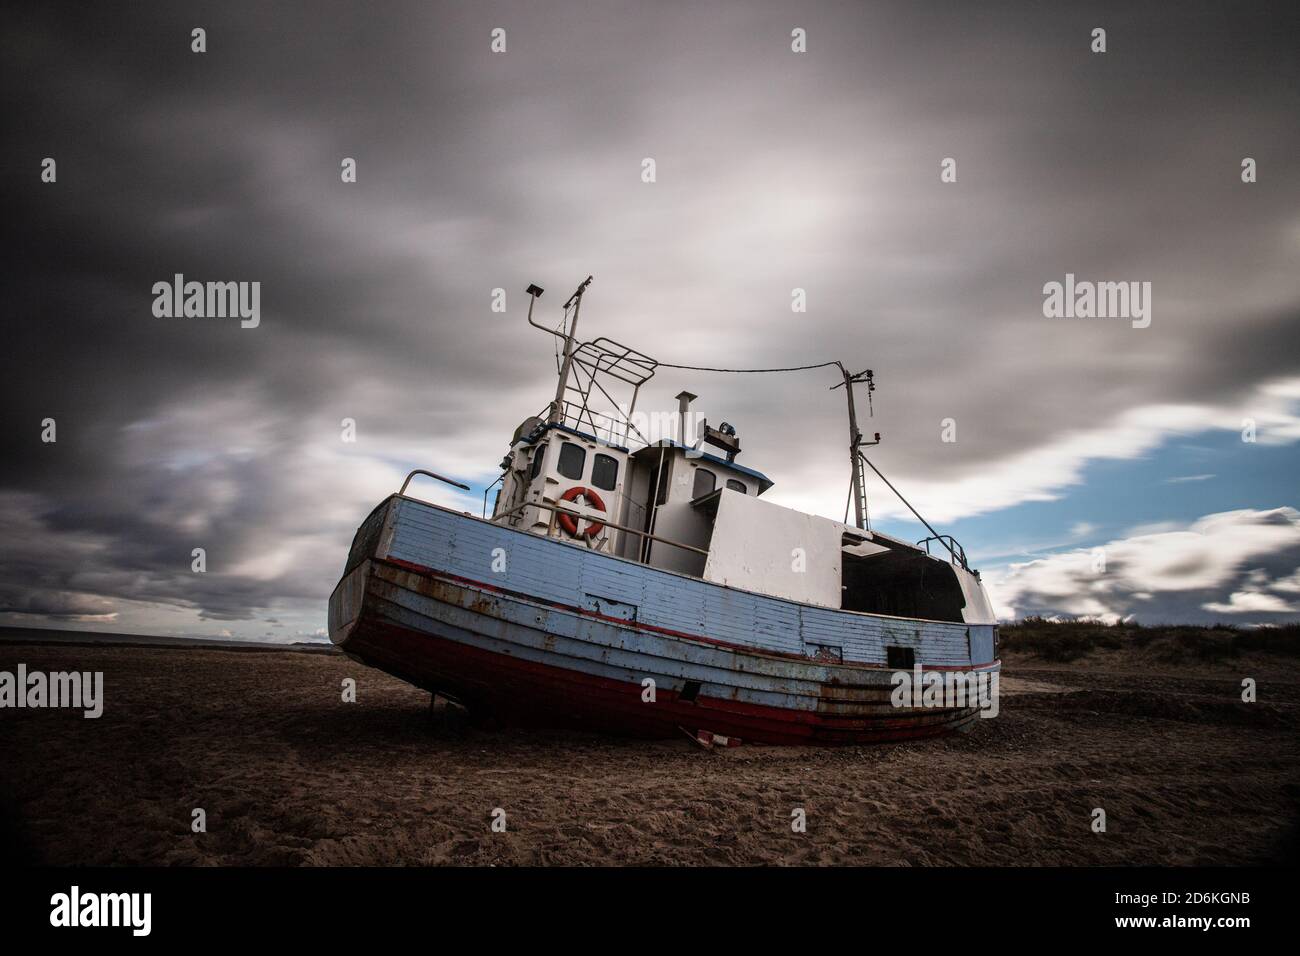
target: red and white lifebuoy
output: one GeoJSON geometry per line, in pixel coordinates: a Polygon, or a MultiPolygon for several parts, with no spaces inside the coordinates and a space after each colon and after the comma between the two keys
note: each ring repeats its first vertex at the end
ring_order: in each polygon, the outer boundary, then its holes
{"type": "MultiPolygon", "coordinates": [[[[595,521],[588,518],[586,528],[579,532],[577,521],[573,515],[561,512],[558,515],[558,523],[570,537],[584,537],[591,539],[597,536],[602,530],[604,526],[603,522],[595,521]]],[[[567,490],[560,498],[561,502],[574,502],[581,497],[585,497],[589,506],[603,512],[607,509],[602,499],[594,490],[581,486],[576,486],[567,490]]]]}

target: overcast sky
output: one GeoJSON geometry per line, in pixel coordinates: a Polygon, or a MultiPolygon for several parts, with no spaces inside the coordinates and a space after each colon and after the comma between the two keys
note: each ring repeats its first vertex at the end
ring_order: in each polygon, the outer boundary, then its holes
{"type": "MultiPolygon", "coordinates": [[[[622,339],[668,363],[769,366],[839,360],[876,371],[874,460],[928,516],[959,533],[1005,612],[1253,624],[1300,618],[1300,184],[1300,8],[1295,4],[1050,4],[684,3],[266,4],[107,3],[60,12],[42,4],[6,14],[0,89],[10,132],[1,187],[9,227],[0,470],[0,623],[295,640],[319,631],[355,525],[416,466],[456,475],[479,488],[493,479],[515,424],[547,403],[555,386],[551,341],[525,324],[525,285],[538,282],[546,321],[588,273],[583,332],[622,339]],[[188,279],[261,282],[261,323],[154,316],[152,286],[179,272],[188,279]],[[1043,317],[1044,284],[1078,280],[1151,282],[1151,321],[1043,317]],[[207,573],[191,572],[192,548],[207,549],[207,573]],[[341,419],[357,421],[357,442],[341,441],[341,419]],[[343,158],[356,159],[357,182],[342,182],[343,158]],[[1106,53],[1092,53],[1094,27],[1106,29],[1106,53]],[[494,288],[507,290],[506,313],[491,311],[494,288]],[[206,53],[191,51],[193,28],[206,30],[206,53]],[[791,311],[793,289],[806,290],[807,312],[791,311]],[[44,419],[57,421],[57,442],[41,441],[44,419]],[[792,51],[792,30],[806,30],[806,53],[792,51]],[[41,181],[44,158],[56,160],[56,182],[41,181]],[[492,52],[493,29],[505,29],[506,52],[492,52]],[[1244,158],[1255,160],[1257,182],[1242,182],[1244,158]],[[940,181],[946,158],[955,159],[956,182],[940,181]]],[[[738,426],[747,464],[770,475],[775,502],[842,518],[845,490],[843,398],[827,370],[780,376],[723,376],[661,370],[645,393],[646,407],[667,409],[683,387],[699,394],[698,411],[738,426]]],[[[876,483],[872,511],[886,529],[919,537],[876,483]]]]}

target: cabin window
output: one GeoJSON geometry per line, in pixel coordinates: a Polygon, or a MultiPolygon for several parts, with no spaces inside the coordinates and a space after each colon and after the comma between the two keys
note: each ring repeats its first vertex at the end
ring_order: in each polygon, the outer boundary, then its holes
{"type": "Polygon", "coordinates": [[[591,484],[597,488],[611,491],[615,489],[618,473],[618,461],[610,456],[598,453],[594,457],[591,479],[591,484]]]}
{"type": "Polygon", "coordinates": [[[561,444],[558,462],[558,471],[563,477],[575,480],[581,480],[585,466],[586,451],[580,446],[571,442],[565,442],[561,444]]]}
{"type": "Polygon", "coordinates": [[[697,468],[695,472],[692,499],[697,499],[714,491],[716,486],[716,477],[713,472],[707,470],[702,468],[697,468]]]}
{"type": "Polygon", "coordinates": [[[914,668],[915,662],[915,648],[900,646],[886,646],[887,664],[890,668],[901,670],[910,670],[914,668]]]}
{"type": "Polygon", "coordinates": [[[735,479],[727,479],[726,484],[726,488],[743,494],[747,494],[747,486],[742,482],[735,479]]]}
{"type": "Polygon", "coordinates": [[[530,480],[535,479],[540,473],[542,469],[545,452],[545,446],[541,446],[536,449],[533,459],[530,474],[530,480]]]}

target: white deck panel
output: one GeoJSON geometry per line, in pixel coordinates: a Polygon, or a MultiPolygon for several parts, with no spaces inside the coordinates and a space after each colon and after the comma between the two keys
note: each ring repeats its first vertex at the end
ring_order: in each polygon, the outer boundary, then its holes
{"type": "Polygon", "coordinates": [[[843,524],[817,516],[801,513],[760,499],[724,489],[720,496],[708,558],[703,575],[707,581],[836,609],[841,606],[841,553],[843,524]],[[795,549],[803,549],[802,561],[797,563],[795,549]]]}

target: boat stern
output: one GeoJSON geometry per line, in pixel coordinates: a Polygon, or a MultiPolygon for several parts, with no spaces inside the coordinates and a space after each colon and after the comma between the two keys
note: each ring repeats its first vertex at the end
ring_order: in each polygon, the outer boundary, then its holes
{"type": "Polygon", "coordinates": [[[332,643],[341,647],[345,645],[361,616],[365,598],[367,581],[371,568],[371,562],[366,560],[348,572],[339,582],[328,600],[328,634],[332,643]]]}
{"type": "Polygon", "coordinates": [[[373,509],[358,528],[350,548],[343,575],[329,598],[328,607],[328,631],[331,642],[341,647],[345,645],[362,614],[373,559],[382,556],[389,547],[392,531],[390,519],[394,497],[390,497],[373,509]]]}

